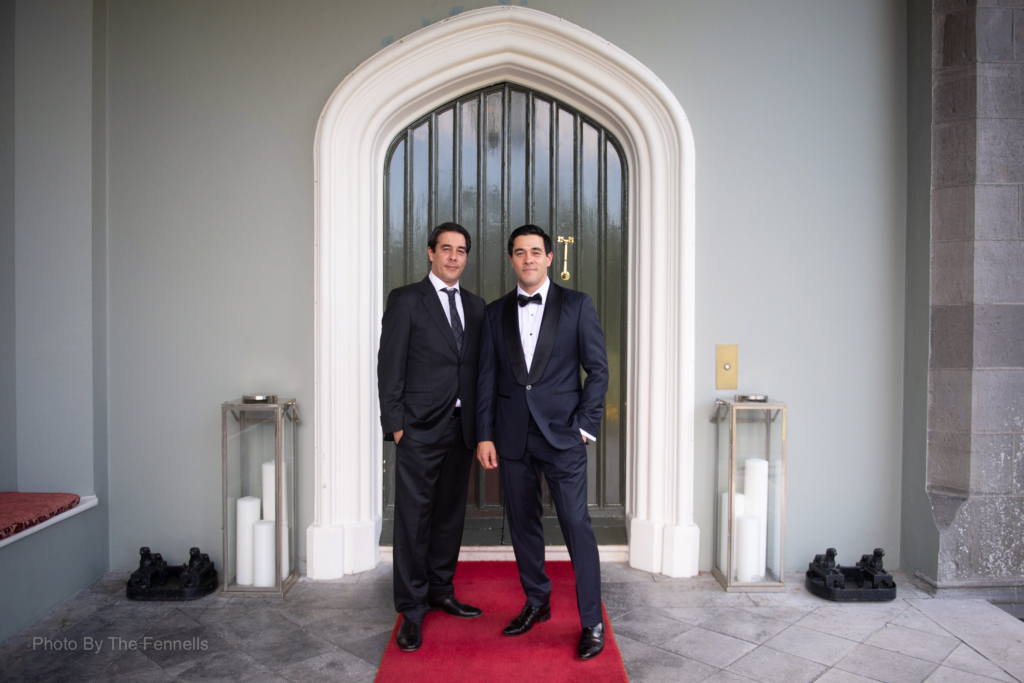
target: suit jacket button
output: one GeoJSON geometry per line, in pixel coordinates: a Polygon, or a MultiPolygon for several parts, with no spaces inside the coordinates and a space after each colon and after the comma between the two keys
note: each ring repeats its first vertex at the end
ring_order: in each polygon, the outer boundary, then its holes
{"type": "Polygon", "coordinates": [[[529,390],[532,388],[532,385],[526,385],[526,389],[529,390]]]}

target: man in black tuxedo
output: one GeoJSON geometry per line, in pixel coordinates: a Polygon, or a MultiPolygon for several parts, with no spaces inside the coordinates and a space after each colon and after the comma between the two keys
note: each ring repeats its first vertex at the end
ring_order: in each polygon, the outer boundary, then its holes
{"type": "Polygon", "coordinates": [[[426,613],[435,608],[465,619],[480,616],[481,610],[457,601],[452,583],[462,539],[470,469],[476,442],[476,392],[480,331],[485,302],[458,285],[471,247],[470,234],[459,224],[445,222],[434,229],[427,242],[431,271],[421,282],[392,290],[385,309],[378,360],[378,389],[384,438],[396,441],[394,548],[394,597],[396,609],[404,616],[396,641],[403,650],[417,650],[422,643],[421,626],[426,613]]]}
{"type": "Polygon", "coordinates": [[[597,656],[604,647],[604,630],[600,592],[599,554],[587,506],[587,440],[599,433],[608,381],[608,366],[603,332],[590,295],[557,286],[546,275],[554,255],[550,238],[539,226],[525,225],[512,232],[507,249],[519,283],[516,289],[486,307],[481,341],[477,404],[478,461],[488,470],[500,464],[505,504],[515,555],[527,602],[521,612],[504,630],[505,635],[521,635],[550,617],[550,581],[544,571],[544,540],[542,523],[541,476],[546,478],[574,570],[582,631],[577,653],[585,660],[597,656]],[[581,387],[579,367],[588,374],[581,387]]]}

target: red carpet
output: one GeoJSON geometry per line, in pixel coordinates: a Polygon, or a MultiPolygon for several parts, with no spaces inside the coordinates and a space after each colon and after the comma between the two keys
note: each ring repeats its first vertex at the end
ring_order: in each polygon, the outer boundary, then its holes
{"type": "Polygon", "coordinates": [[[463,562],[458,565],[454,582],[457,599],[483,609],[484,615],[475,619],[460,619],[441,612],[429,612],[423,623],[423,646],[415,652],[402,652],[394,641],[402,617],[397,621],[376,678],[376,683],[456,683],[463,681],[494,683],[513,681],[602,683],[628,683],[620,652],[612,634],[610,620],[605,612],[606,639],[604,651],[595,660],[583,661],[576,656],[580,627],[572,568],[570,562],[547,562],[546,570],[552,582],[552,619],[536,625],[527,634],[516,637],[502,636],[502,630],[526,603],[514,562],[463,562]]]}

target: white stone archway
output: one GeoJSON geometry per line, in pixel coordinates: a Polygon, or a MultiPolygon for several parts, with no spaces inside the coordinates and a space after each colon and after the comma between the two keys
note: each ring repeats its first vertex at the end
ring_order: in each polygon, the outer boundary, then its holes
{"type": "Polygon", "coordinates": [[[627,510],[630,564],[643,570],[687,577],[698,572],[699,530],[693,522],[695,256],[694,252],[694,144],[688,121],[673,93],[645,66],[620,49],[579,26],[537,10],[506,6],[469,11],[422,29],[378,52],[348,75],[330,97],[319,119],[315,141],[316,348],[315,353],[315,514],[307,533],[307,575],[314,579],[330,579],[369,569],[378,564],[382,506],[382,453],[376,385],[376,360],[383,304],[383,171],[387,145],[410,121],[465,92],[506,80],[547,92],[586,113],[611,131],[622,144],[629,169],[629,349],[627,395],[627,510]]]}

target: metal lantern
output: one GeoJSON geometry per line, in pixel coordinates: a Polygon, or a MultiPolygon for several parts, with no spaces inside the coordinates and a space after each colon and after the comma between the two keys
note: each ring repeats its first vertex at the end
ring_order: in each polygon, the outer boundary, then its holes
{"type": "Polygon", "coordinates": [[[300,422],[295,399],[279,399],[274,395],[253,395],[222,403],[223,530],[223,590],[227,593],[283,597],[297,578],[297,523],[295,454],[297,449],[297,426],[300,422]]]}
{"type": "Polygon", "coordinates": [[[714,575],[728,592],[772,592],[785,590],[784,579],[786,489],[786,453],[787,409],[785,403],[770,401],[764,396],[737,395],[733,401],[718,400],[711,421],[716,424],[716,462],[715,473],[716,507],[714,575]]]}

